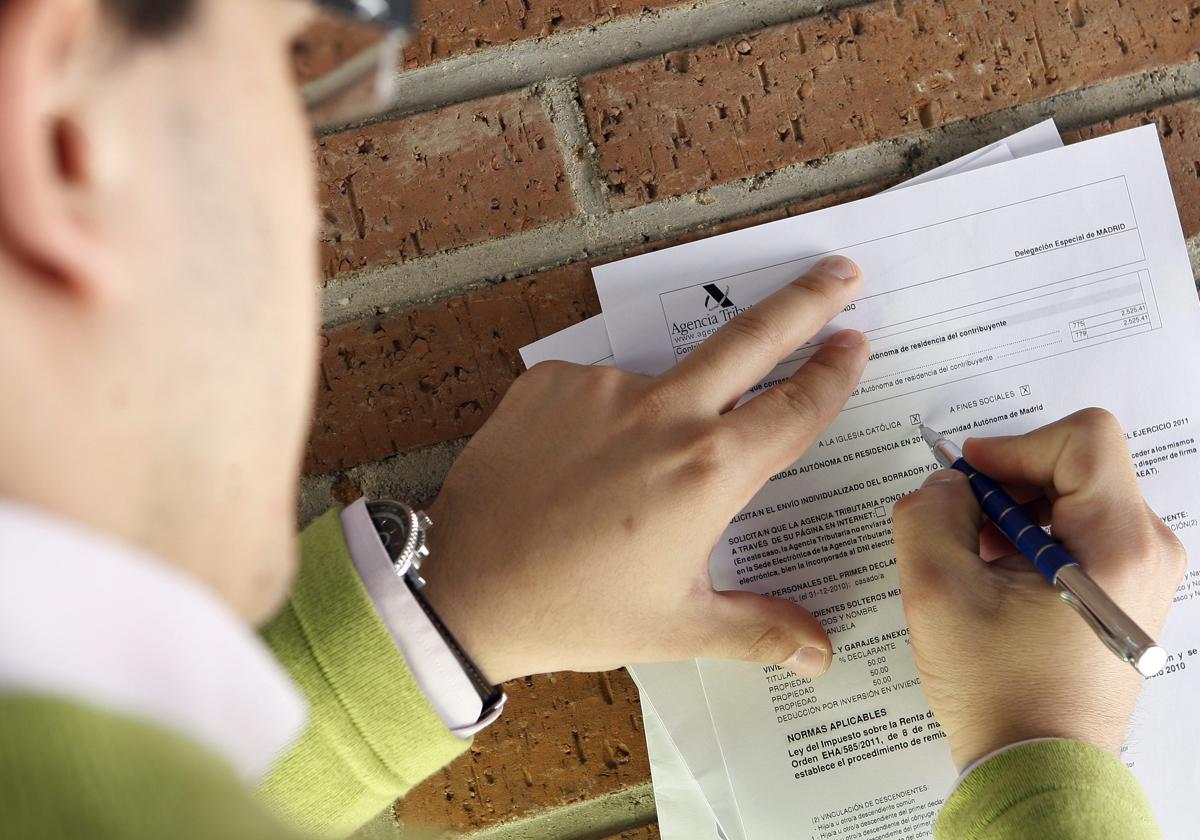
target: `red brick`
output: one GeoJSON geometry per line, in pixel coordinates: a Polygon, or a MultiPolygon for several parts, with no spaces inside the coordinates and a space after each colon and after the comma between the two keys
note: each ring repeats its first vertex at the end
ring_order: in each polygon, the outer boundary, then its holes
{"type": "Polygon", "coordinates": [[[317,142],[320,194],[323,215],[322,262],[326,276],[383,262],[390,263],[512,233],[571,216],[576,211],[551,122],[540,99],[521,93],[509,93],[331,135],[317,142]]]}
{"type": "MultiPolygon", "coordinates": [[[[640,14],[644,11],[678,4],[681,0],[523,0],[519,2],[504,0],[441,0],[418,3],[417,30],[403,52],[403,65],[410,69],[495,46],[535,39],[556,33],[598,26],[621,17],[640,14]]],[[[308,82],[337,65],[346,51],[353,54],[362,46],[378,39],[367,27],[346,23],[338,16],[324,15],[298,39],[293,58],[298,77],[308,82]]]]}
{"type": "Polygon", "coordinates": [[[509,385],[522,369],[518,348],[600,311],[587,269],[580,267],[542,273],[518,282],[507,283],[383,319],[366,319],[331,329],[323,335],[316,417],[306,465],[307,472],[328,472],[383,458],[401,451],[474,433],[495,407],[509,385]]]}
{"type": "Polygon", "coordinates": [[[1146,124],[1157,124],[1185,236],[1190,237],[1200,235],[1200,100],[1190,100],[1173,104],[1142,113],[1126,116],[1065,134],[1063,138],[1069,142],[1075,142],[1146,124]]]}
{"type": "Polygon", "coordinates": [[[640,14],[644,10],[674,5],[681,0],[519,0],[441,0],[419,4],[418,29],[413,41],[405,51],[406,64],[411,67],[489,47],[531,39],[567,30],[600,25],[621,16],[640,14]]]}
{"type": "Polygon", "coordinates": [[[394,807],[396,815],[402,822],[461,831],[519,818],[537,810],[590,799],[644,783],[650,778],[638,693],[627,673],[622,670],[598,674],[561,673],[518,680],[505,686],[510,699],[502,718],[477,736],[469,752],[413,790],[394,807]]]}
{"type": "Polygon", "coordinates": [[[965,0],[937,3],[884,0],[826,16],[807,19],[597,73],[581,80],[582,101],[614,208],[628,207],[767,172],[843,150],[987,113],[1116,77],[1198,59],[1200,22],[1194,1],[1134,2],[1123,0],[965,0]]]}
{"type": "Polygon", "coordinates": [[[322,14],[292,43],[292,63],[296,79],[302,83],[310,82],[328,73],[382,38],[382,33],[373,27],[345,22],[343,18],[330,14],[322,14]]]}

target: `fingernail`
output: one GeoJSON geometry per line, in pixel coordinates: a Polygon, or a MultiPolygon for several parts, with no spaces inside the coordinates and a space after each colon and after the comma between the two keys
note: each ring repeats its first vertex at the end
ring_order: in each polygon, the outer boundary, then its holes
{"type": "Polygon", "coordinates": [[[865,341],[865,335],[857,330],[847,329],[839,332],[829,338],[826,343],[836,347],[851,348],[860,346],[865,341]]]}
{"type": "Polygon", "coordinates": [[[831,256],[821,260],[815,267],[820,270],[831,274],[845,281],[849,281],[857,278],[859,271],[857,265],[848,258],[841,256],[831,256]]]}
{"type": "Polygon", "coordinates": [[[949,469],[941,469],[929,475],[924,482],[925,485],[948,483],[965,480],[967,477],[957,470],[949,469]]]}
{"type": "Polygon", "coordinates": [[[798,676],[813,678],[821,676],[828,669],[831,657],[829,651],[813,646],[805,646],[800,648],[781,664],[798,676]]]}

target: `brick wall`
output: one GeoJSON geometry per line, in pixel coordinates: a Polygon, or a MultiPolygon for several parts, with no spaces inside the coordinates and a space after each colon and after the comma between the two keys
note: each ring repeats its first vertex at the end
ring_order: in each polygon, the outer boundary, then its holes
{"type": "MultiPolygon", "coordinates": [[[[422,29],[406,51],[398,112],[385,120],[323,136],[317,144],[323,227],[324,319],[320,382],[301,507],[306,516],[363,492],[429,498],[463,441],[485,421],[521,368],[517,348],[599,311],[588,270],[610,259],[870,194],[1047,116],[1056,116],[1069,142],[1144,123],[1158,125],[1192,255],[1200,256],[1200,2],[1192,0],[892,0],[865,3],[804,0],[521,0],[444,0],[421,10],[422,29]]],[[[624,673],[544,675],[509,685],[512,704],[503,721],[483,734],[469,753],[412,793],[389,818],[471,832],[546,825],[543,836],[656,838],[636,691],[624,673]]]]}

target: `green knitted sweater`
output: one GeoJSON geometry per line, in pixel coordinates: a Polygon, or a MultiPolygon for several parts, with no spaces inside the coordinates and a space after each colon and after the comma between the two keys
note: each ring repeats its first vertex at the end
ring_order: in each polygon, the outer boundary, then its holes
{"type": "MultiPolygon", "coordinates": [[[[155,725],[56,698],[0,693],[0,836],[18,838],[230,840],[344,836],[466,749],[467,743],[448,731],[425,699],[377,614],[350,561],[337,515],[331,511],[303,534],[303,567],[287,607],[262,633],[312,705],[310,725],[298,744],[284,756],[258,792],[244,789],[227,765],[200,746],[155,725]]],[[[1120,837],[1126,840],[1146,840],[1159,836],[1142,791],[1121,762],[1093,747],[1062,741],[1027,745],[1006,752],[975,769],[947,802],[938,824],[938,840],[1120,837]]]]}

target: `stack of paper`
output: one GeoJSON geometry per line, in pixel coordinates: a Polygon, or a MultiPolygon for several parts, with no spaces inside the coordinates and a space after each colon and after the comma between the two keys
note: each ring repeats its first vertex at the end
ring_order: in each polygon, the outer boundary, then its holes
{"type": "MultiPolygon", "coordinates": [[[[1026,431],[1089,405],[1103,405],[1122,420],[1149,502],[1187,545],[1191,557],[1200,557],[1200,455],[1200,307],[1156,131],[1150,126],[1064,148],[1052,122],[1045,122],[876,197],[608,264],[593,271],[604,313],[522,350],[527,365],[554,358],[654,374],[667,370],[723,323],[706,286],[714,286],[739,309],[750,306],[833,252],[856,259],[866,278],[860,297],[828,329],[780,364],[761,388],[792,373],[832,331],[852,326],[870,336],[873,354],[860,385],[833,426],[795,466],[762,489],[725,532],[710,558],[710,574],[717,589],[743,589],[791,598],[821,618],[834,641],[834,665],[824,678],[810,683],[775,667],[709,660],[631,665],[640,688],[662,835],[669,840],[774,840],[778,838],[925,838],[956,777],[947,746],[922,694],[907,637],[890,536],[891,506],[935,467],[915,427],[921,421],[959,437],[1026,431]]],[[[1144,783],[1169,838],[1190,836],[1189,798],[1200,788],[1200,718],[1194,711],[1200,662],[1200,570],[1190,569],[1161,642],[1172,656],[1166,669],[1148,683],[1123,757],[1144,783]]]]}

